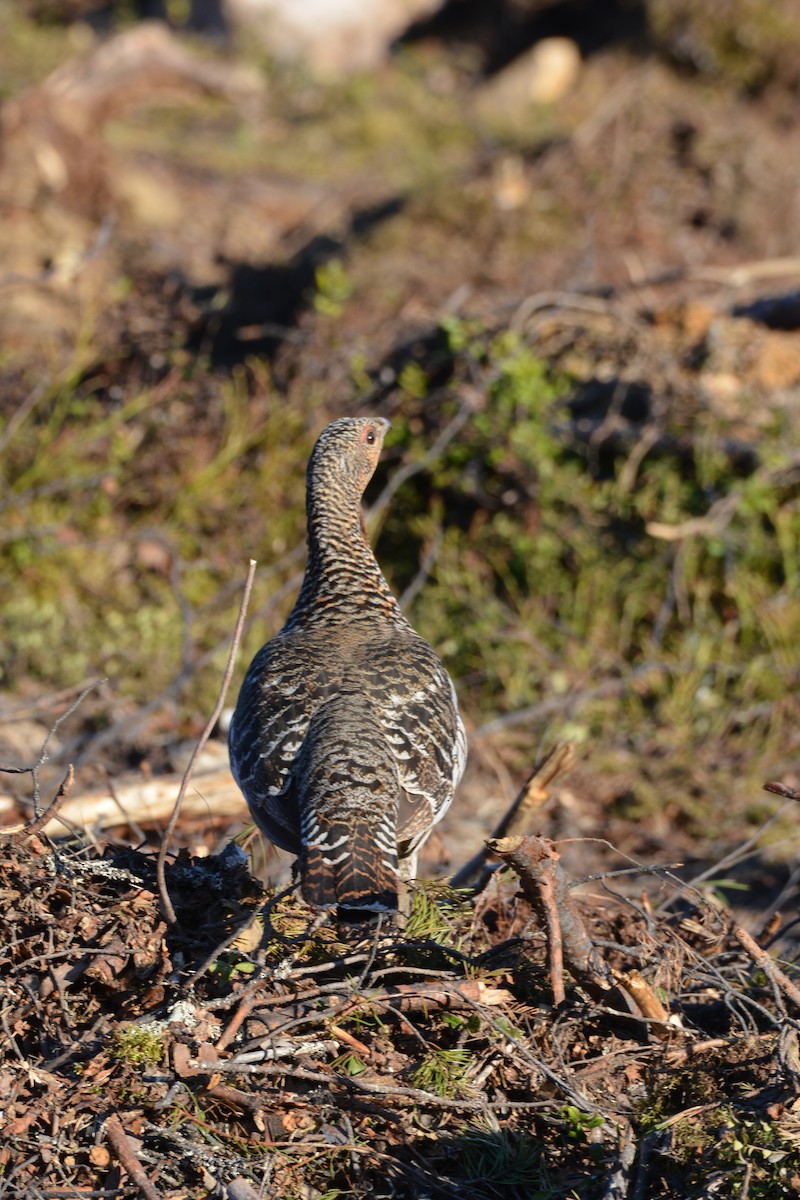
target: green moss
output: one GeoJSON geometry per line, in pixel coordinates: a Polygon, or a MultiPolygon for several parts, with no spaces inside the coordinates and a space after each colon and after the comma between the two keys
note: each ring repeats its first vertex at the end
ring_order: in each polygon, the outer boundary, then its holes
{"type": "Polygon", "coordinates": [[[153,1066],[163,1061],[164,1047],[161,1037],[151,1031],[135,1026],[125,1026],[115,1031],[113,1054],[119,1061],[138,1066],[153,1066]]]}

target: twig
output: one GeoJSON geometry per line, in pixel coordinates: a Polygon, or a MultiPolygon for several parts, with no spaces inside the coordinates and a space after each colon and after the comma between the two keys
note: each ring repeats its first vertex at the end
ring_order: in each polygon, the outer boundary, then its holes
{"type": "MultiPolygon", "coordinates": [[[[573,743],[558,743],[534,768],[533,772],[518,793],[515,799],[492,833],[492,840],[523,833],[532,809],[540,807],[548,798],[548,787],[558,776],[571,768],[575,759],[573,743]]],[[[449,885],[455,888],[465,887],[483,866],[490,853],[485,845],[472,859],[453,876],[449,885]]]]}
{"type": "Polygon", "coordinates": [[[410,984],[393,985],[376,995],[368,995],[354,999],[352,1007],[356,1008],[374,1003],[380,1003],[389,1011],[395,1010],[404,1013],[440,1008],[448,1010],[470,1006],[477,1002],[489,1007],[510,1002],[512,998],[507,989],[491,987],[482,980],[463,980],[445,986],[410,984]]]}
{"type": "Polygon", "coordinates": [[[230,1020],[215,1044],[215,1049],[219,1051],[224,1050],[237,1035],[241,1026],[252,1011],[256,1000],[256,993],[253,992],[243,998],[230,1020]]]}
{"type": "Polygon", "coordinates": [[[570,893],[566,874],[558,861],[559,855],[548,838],[529,835],[524,837],[500,839],[489,843],[490,849],[510,865],[519,876],[523,891],[547,930],[551,980],[554,990],[554,999],[562,993],[555,988],[556,969],[562,957],[570,973],[594,994],[601,993],[606,1001],[613,986],[610,971],[592,943],[576,904],[570,893]]]}
{"type": "Polygon", "coordinates": [[[161,841],[156,867],[159,893],[163,915],[169,924],[174,925],[177,919],[169,894],[165,874],[165,863],[168,845],[177,823],[182,802],[197,760],[220,716],[233,672],[256,567],[256,560],[250,559],[241,603],[227,663],[216,705],[195,747],[183,777],[171,816],[161,841]]]}
{"type": "Polygon", "coordinates": [[[682,1028],[680,1018],[677,1014],[671,1016],[659,999],[655,991],[636,969],[623,972],[615,972],[615,977],[630,995],[638,1007],[643,1017],[651,1023],[649,1027],[656,1038],[660,1040],[682,1028]]]}
{"type": "Polygon", "coordinates": [[[774,813],[747,839],[722,859],[714,863],[688,881],[682,881],[665,871],[665,876],[678,885],[675,894],[670,897],[660,906],[655,915],[664,916],[671,906],[688,890],[694,891],[696,898],[702,902],[705,898],[697,890],[699,884],[712,877],[717,877],[731,866],[740,864],[758,844],[766,833],[792,805],[788,804],[783,805],[774,813]]]}
{"type": "Polygon", "coordinates": [[[404,611],[408,609],[425,584],[438,558],[444,543],[444,536],[440,527],[436,532],[431,543],[423,557],[416,575],[400,596],[398,600],[399,607],[404,611]]]}
{"type": "Polygon", "coordinates": [[[563,1095],[567,1097],[585,1112],[593,1113],[599,1110],[587,1094],[576,1088],[535,1055],[517,1038],[510,1038],[508,1027],[504,1027],[484,1006],[465,994],[462,998],[471,1007],[498,1033],[502,1036],[501,1053],[510,1059],[521,1058],[531,1067],[556,1086],[563,1095]]]}
{"type": "Polygon", "coordinates": [[[33,411],[39,402],[46,394],[50,381],[45,379],[37,385],[9,418],[0,440],[0,455],[3,455],[19,428],[33,411]]]}
{"type": "Polygon", "coordinates": [[[105,1123],[106,1136],[110,1146],[120,1164],[137,1187],[146,1200],[159,1200],[159,1194],[149,1180],[118,1117],[115,1113],[108,1116],[105,1123]]]}
{"type": "Polygon", "coordinates": [[[647,1192],[647,1185],[651,1158],[654,1150],[663,1136],[661,1132],[656,1129],[644,1135],[639,1144],[638,1153],[639,1160],[634,1191],[631,1200],[645,1200],[647,1192]]]}
{"type": "Polygon", "coordinates": [[[741,492],[734,491],[714,502],[703,516],[690,518],[680,524],[674,525],[652,521],[647,523],[645,527],[647,533],[652,537],[667,541],[680,541],[691,536],[700,536],[709,538],[719,536],[735,516],[742,497],[741,492]]]}
{"type": "Polygon", "coordinates": [[[550,854],[543,860],[539,886],[540,906],[544,914],[547,929],[548,965],[554,1008],[560,1008],[565,1002],[563,942],[556,893],[556,871],[559,854],[550,846],[550,854]]]}
{"type": "Polygon", "coordinates": [[[329,1088],[343,1087],[352,1092],[378,1096],[425,1105],[474,1112],[484,1110],[487,1106],[483,1100],[461,1100],[443,1097],[418,1089],[392,1086],[384,1083],[372,1084],[356,1078],[314,1071],[284,1063],[279,1064],[271,1063],[248,1064],[234,1061],[206,1063],[201,1060],[191,1065],[196,1073],[238,1073],[256,1076],[276,1076],[285,1081],[287,1077],[296,1078],[302,1081],[322,1084],[329,1088]]]}
{"type": "Polygon", "coordinates": [[[731,930],[737,940],[756,964],[781,991],[800,1009],[800,990],[785,974],[777,965],[772,957],[766,951],[762,949],[746,930],[736,923],[732,923],[731,930]]]}
{"type": "Polygon", "coordinates": [[[246,932],[258,919],[260,913],[256,910],[251,913],[220,942],[213,949],[183,985],[183,992],[191,991],[200,979],[228,948],[232,944],[246,932]]]}
{"type": "MultiPolygon", "coordinates": [[[[40,816],[39,808],[40,798],[39,770],[48,760],[50,743],[60,727],[77,709],[88,694],[107,680],[102,678],[94,681],[83,689],[66,711],[53,723],[46,736],[37,759],[31,766],[17,767],[0,766],[0,772],[15,774],[31,774],[33,783],[32,797],[34,812],[34,820],[38,820],[40,816]]],[[[62,796],[61,803],[66,798],[62,796]]],[[[70,787],[72,782],[70,778],[70,787]]]]}
{"type": "MultiPolygon", "coordinates": [[[[693,536],[712,537],[719,536],[732,521],[744,500],[744,487],[739,487],[716,500],[703,516],[691,518],[677,525],[671,525],[659,522],[648,522],[645,527],[646,531],[650,536],[669,541],[679,541],[693,536]]],[[[800,460],[796,455],[789,463],[776,468],[762,468],[752,478],[771,485],[785,485],[796,480],[800,460]]]]}
{"type": "Polygon", "coordinates": [[[698,279],[728,285],[736,288],[745,286],[752,281],[759,279],[776,278],[800,273],[800,257],[780,257],[776,258],[747,261],[728,267],[704,267],[692,269],[688,274],[688,278],[698,279]]]}
{"type": "MultiPolygon", "coordinates": [[[[608,300],[647,288],[694,280],[739,288],[761,278],[775,278],[800,274],[800,257],[786,257],[773,259],[748,261],[729,267],[674,268],[616,284],[591,285],[571,292],[542,292],[529,297],[517,306],[510,322],[512,328],[521,328],[536,311],[549,308],[572,308],[621,316],[620,312],[608,304],[608,300]],[[593,296],[606,302],[605,306],[593,308],[587,303],[593,296]]],[[[586,126],[591,126],[592,117],[586,126]]]]}
{"type": "Polygon", "coordinates": [[[632,1178],[632,1171],[636,1150],[636,1145],[631,1124],[628,1120],[624,1119],[619,1129],[619,1150],[605,1189],[602,1200],[623,1200],[627,1197],[632,1178]]]}
{"type": "Polygon", "coordinates": [[[776,794],[788,800],[800,801],[800,791],[778,781],[768,781],[763,786],[763,790],[776,794]]]}
{"type": "MultiPolygon", "coordinates": [[[[98,228],[93,240],[80,257],[78,261],[70,266],[69,273],[70,281],[74,280],[92,260],[100,256],[108,246],[116,224],[116,217],[106,215],[98,228]]],[[[9,272],[0,277],[0,288],[19,285],[41,286],[63,273],[63,269],[59,264],[48,268],[34,275],[27,275],[17,272],[9,272]]]]}
{"type": "Polygon", "coordinates": [[[66,774],[49,806],[42,814],[26,823],[16,825],[0,830],[0,838],[7,837],[13,837],[22,840],[40,832],[49,821],[54,818],[69,796],[74,780],[74,770],[72,764],[69,764],[66,774]]]}

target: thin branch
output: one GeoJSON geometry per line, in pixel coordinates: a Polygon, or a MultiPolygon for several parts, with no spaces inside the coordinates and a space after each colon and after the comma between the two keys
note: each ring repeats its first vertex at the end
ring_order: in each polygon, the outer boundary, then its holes
{"type": "Polygon", "coordinates": [[[780,796],[788,800],[800,801],[800,792],[790,786],[778,781],[768,781],[763,785],[763,789],[769,792],[780,796]]]}
{"type": "Polygon", "coordinates": [[[636,1151],[636,1144],[631,1123],[624,1117],[618,1129],[619,1147],[617,1157],[612,1167],[603,1195],[602,1200],[623,1200],[627,1197],[632,1179],[632,1174],[636,1151]]]}
{"type": "Polygon", "coordinates": [[[574,899],[570,894],[567,876],[560,864],[558,854],[550,839],[529,835],[522,837],[500,839],[489,843],[490,849],[512,867],[519,877],[523,891],[546,929],[548,943],[550,974],[556,1006],[564,994],[556,981],[563,961],[572,975],[595,996],[599,994],[607,1000],[613,986],[610,971],[593,944],[574,899]]]}
{"type": "Polygon", "coordinates": [[[777,965],[769,953],[761,948],[746,930],[734,922],[731,927],[733,935],[759,968],[764,971],[770,981],[792,1001],[796,1007],[800,1010],[800,989],[777,965]]]}
{"type": "MultiPolygon", "coordinates": [[[[34,822],[38,822],[40,815],[39,807],[40,797],[39,769],[48,761],[50,743],[60,727],[77,709],[88,694],[97,687],[106,682],[106,679],[97,679],[84,688],[69,707],[53,724],[49,730],[42,745],[39,756],[31,766],[15,767],[0,766],[0,772],[15,774],[31,774],[33,783],[32,795],[34,814],[34,822]]],[[[58,795],[59,805],[66,799],[66,795],[58,795]]],[[[69,778],[68,790],[72,785],[72,778],[69,778]]],[[[67,783],[66,779],[62,785],[62,789],[67,783]]],[[[68,770],[72,772],[72,765],[68,770]]]]}
{"type": "Polygon", "coordinates": [[[27,823],[13,826],[0,830],[0,838],[11,837],[21,840],[32,836],[40,832],[50,820],[54,818],[69,796],[74,780],[74,770],[72,764],[69,764],[66,774],[50,804],[44,812],[27,823]]]}
{"type": "Polygon", "coordinates": [[[386,1100],[394,1099],[420,1105],[476,1112],[485,1110],[487,1106],[483,1100],[461,1100],[443,1097],[416,1088],[396,1087],[382,1083],[372,1084],[357,1078],[314,1071],[288,1064],[261,1063],[257,1064],[238,1063],[234,1060],[209,1063],[199,1060],[191,1064],[196,1073],[235,1073],[258,1076],[276,1076],[285,1082],[287,1077],[296,1078],[302,1081],[322,1084],[331,1089],[343,1087],[352,1092],[379,1096],[386,1100]]]}
{"type": "Polygon", "coordinates": [[[444,536],[442,530],[438,528],[431,543],[423,557],[418,570],[414,578],[400,596],[398,600],[399,607],[404,611],[408,609],[427,581],[439,556],[444,543],[444,536]]]}
{"type": "Polygon", "coordinates": [[[483,1005],[465,994],[461,997],[472,1008],[498,1033],[502,1036],[501,1053],[512,1060],[520,1058],[558,1088],[560,1092],[581,1108],[584,1112],[593,1113],[599,1111],[588,1095],[570,1084],[568,1080],[559,1075],[543,1061],[536,1056],[516,1037],[510,1037],[508,1027],[504,1027],[483,1005]]]}
{"type": "MultiPolygon", "coordinates": [[[[659,522],[648,522],[644,528],[650,536],[667,541],[680,541],[693,536],[718,537],[732,521],[744,500],[745,490],[743,486],[732,490],[712,503],[704,515],[688,519],[680,524],[672,525],[659,522]]],[[[800,460],[796,455],[790,462],[777,468],[761,468],[748,481],[748,486],[752,486],[753,479],[765,484],[786,486],[796,481],[800,460]]]]}
{"type": "Polygon", "coordinates": [[[174,925],[177,919],[169,894],[165,873],[165,863],[168,845],[174,831],[180,812],[181,805],[196,763],[221,713],[233,673],[256,567],[256,561],[250,558],[242,599],[226,667],[216,705],[196,745],[184,774],[171,816],[161,841],[156,867],[159,892],[163,914],[169,924],[174,925]]]}
{"type": "MultiPolygon", "coordinates": [[[[491,841],[527,832],[531,811],[540,808],[549,797],[548,787],[555,779],[573,766],[575,759],[574,745],[570,743],[558,743],[545,757],[536,764],[533,771],[492,833],[491,841]]],[[[486,862],[490,852],[485,844],[451,879],[450,886],[457,888],[466,887],[486,862]]],[[[482,890],[479,884],[476,890],[482,890]]]]}
{"type": "MultiPolygon", "coordinates": [[[[116,218],[108,215],[101,222],[93,240],[75,264],[71,266],[69,275],[70,281],[74,280],[92,260],[100,256],[107,248],[116,224],[116,218]]],[[[0,277],[0,288],[13,286],[26,285],[40,287],[63,273],[63,268],[58,263],[34,275],[28,275],[17,272],[9,272],[0,277]]]]}
{"type": "Polygon", "coordinates": [[[107,1117],[105,1124],[106,1137],[111,1148],[118,1161],[146,1200],[159,1200],[159,1194],[149,1180],[138,1158],[117,1114],[113,1113],[107,1117]]]}
{"type": "Polygon", "coordinates": [[[0,455],[3,455],[18,430],[35,408],[46,393],[50,380],[43,380],[34,388],[9,418],[0,440],[0,455]]]}
{"type": "Polygon", "coordinates": [[[690,880],[684,882],[666,872],[665,877],[678,884],[677,892],[665,901],[656,912],[656,916],[664,916],[671,906],[680,898],[686,888],[694,891],[696,896],[702,898],[702,894],[697,891],[698,885],[710,878],[716,877],[733,865],[738,865],[747,858],[768,831],[792,805],[788,803],[783,805],[765,821],[753,835],[723,858],[705,869],[690,880]]]}

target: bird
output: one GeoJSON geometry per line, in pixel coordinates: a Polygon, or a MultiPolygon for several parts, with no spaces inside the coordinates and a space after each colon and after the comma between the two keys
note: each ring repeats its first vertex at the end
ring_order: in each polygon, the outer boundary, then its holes
{"type": "Polygon", "coordinates": [[[326,425],[316,441],[306,471],[307,560],[300,592],[282,629],[257,652],[246,672],[228,733],[231,770],[258,827],[270,841],[297,857],[302,898],[317,910],[336,909],[345,919],[367,920],[377,913],[397,913],[408,901],[407,881],[415,877],[418,851],[449,806],[466,765],[467,741],[453,682],[433,648],[411,626],[384,578],[366,535],[360,500],[376,468],[390,421],[381,417],[342,417],[326,425]]]}

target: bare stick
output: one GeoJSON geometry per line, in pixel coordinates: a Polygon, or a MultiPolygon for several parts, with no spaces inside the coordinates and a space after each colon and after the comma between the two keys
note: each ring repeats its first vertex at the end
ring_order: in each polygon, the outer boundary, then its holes
{"type": "MultiPolygon", "coordinates": [[[[492,833],[492,841],[527,832],[527,826],[532,810],[540,807],[549,797],[548,787],[561,774],[571,768],[575,760],[574,744],[570,743],[558,743],[535,767],[533,772],[518,793],[515,799],[492,833]]],[[[490,853],[486,845],[451,879],[451,886],[457,888],[466,886],[482,868],[490,853]]]]}
{"type": "Polygon", "coordinates": [[[664,1007],[654,990],[638,971],[634,969],[624,972],[616,972],[615,977],[630,995],[644,1018],[651,1022],[649,1028],[653,1035],[660,1040],[682,1028],[679,1015],[671,1015],[664,1007]]]}
{"type": "Polygon", "coordinates": [[[763,789],[780,796],[788,800],[800,801],[800,791],[778,781],[768,781],[763,785],[763,789]]]}
{"type": "Polygon", "coordinates": [[[184,774],[171,816],[161,841],[156,869],[162,912],[168,923],[174,925],[177,920],[166,883],[165,864],[167,849],[178,819],[182,802],[197,760],[220,716],[233,672],[256,568],[256,561],[250,558],[247,576],[226,667],[216,705],[196,745],[184,774]]]}
{"type": "Polygon", "coordinates": [[[592,943],[576,904],[570,893],[568,879],[558,860],[559,856],[550,840],[541,836],[528,835],[523,837],[507,838],[489,842],[489,848],[511,866],[519,876],[523,891],[547,930],[550,959],[551,982],[562,954],[568,970],[581,983],[596,994],[601,993],[607,1001],[613,985],[609,969],[592,943]],[[552,919],[553,905],[557,915],[557,931],[552,919]]]}
{"type": "Polygon", "coordinates": [[[407,463],[393,474],[379,496],[367,511],[366,518],[371,526],[385,510],[392,498],[404,483],[439,459],[444,450],[473,415],[473,407],[465,402],[420,459],[407,463]]]}
{"type": "MultiPolygon", "coordinates": [[[[39,770],[48,760],[50,743],[60,727],[77,709],[88,694],[106,680],[100,679],[93,682],[83,689],[71,705],[52,725],[42,745],[38,758],[31,766],[15,767],[0,766],[0,772],[15,774],[30,774],[32,778],[32,794],[34,819],[38,820],[40,813],[40,793],[39,770]]],[[[70,778],[69,787],[73,782],[70,778]]],[[[61,802],[66,798],[62,797],[61,802]]]]}
{"type": "Polygon", "coordinates": [[[12,826],[0,831],[0,837],[13,837],[22,840],[40,832],[49,821],[55,817],[69,795],[74,781],[74,770],[72,764],[69,764],[66,774],[55,795],[47,809],[37,817],[24,824],[12,826]]]}
{"type": "Polygon", "coordinates": [[[618,1155],[608,1179],[602,1200],[623,1200],[627,1197],[631,1181],[633,1164],[635,1159],[636,1145],[631,1124],[627,1119],[623,1118],[618,1128],[618,1155]]]}
{"type": "Polygon", "coordinates": [[[439,1096],[420,1089],[393,1086],[382,1083],[371,1083],[342,1075],[312,1071],[289,1063],[264,1063],[252,1064],[226,1060],[210,1063],[199,1060],[191,1063],[195,1074],[234,1073],[263,1077],[277,1077],[288,1092],[287,1078],[294,1078],[307,1082],[321,1084],[330,1089],[343,1088],[356,1095],[360,1093],[379,1096],[384,1103],[392,1099],[421,1106],[477,1112],[486,1108],[484,1099],[464,1100],[439,1096]]]}
{"type": "Polygon", "coordinates": [[[159,1200],[159,1194],[149,1180],[117,1115],[113,1113],[106,1119],[105,1126],[106,1137],[113,1152],[122,1167],[139,1190],[146,1200],[159,1200]]]}
{"type": "Polygon", "coordinates": [[[539,884],[540,905],[544,913],[547,927],[548,965],[554,1007],[559,1008],[565,1001],[563,944],[556,895],[556,879],[555,875],[559,854],[550,846],[551,853],[543,862],[543,868],[539,884]]]}
{"type": "Polygon", "coordinates": [[[731,927],[733,935],[757,965],[768,977],[796,1006],[800,1009],[800,989],[779,968],[769,953],[761,948],[748,932],[735,922],[731,927]]]}

